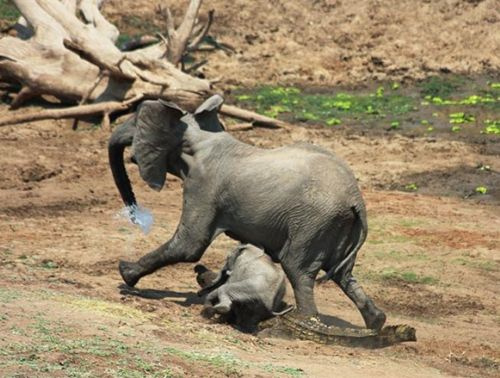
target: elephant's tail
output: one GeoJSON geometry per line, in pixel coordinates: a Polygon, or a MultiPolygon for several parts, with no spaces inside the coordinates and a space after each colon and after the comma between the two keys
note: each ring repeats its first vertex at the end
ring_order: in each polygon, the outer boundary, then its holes
{"type": "Polygon", "coordinates": [[[368,230],[366,216],[366,210],[364,206],[357,207],[353,206],[351,209],[355,215],[355,219],[349,235],[348,249],[344,255],[344,259],[338,264],[336,264],[328,270],[326,274],[317,280],[320,283],[324,282],[334,277],[343,270],[352,269],[357,253],[366,239],[368,230]]]}
{"type": "Polygon", "coordinates": [[[116,129],[111,136],[108,145],[108,151],[109,161],[114,180],[122,199],[126,206],[131,208],[138,205],[124,164],[124,149],[132,144],[135,127],[135,119],[132,117],[116,129]]]}

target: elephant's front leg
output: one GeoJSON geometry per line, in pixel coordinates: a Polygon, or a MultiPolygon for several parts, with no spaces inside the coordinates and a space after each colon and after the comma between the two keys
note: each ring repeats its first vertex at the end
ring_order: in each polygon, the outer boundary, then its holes
{"type": "Polygon", "coordinates": [[[213,217],[203,216],[202,218],[199,213],[195,211],[186,211],[182,214],[180,223],[173,237],[167,242],[155,250],[143,256],[136,262],[132,262],[120,261],[119,266],[120,274],[127,285],[133,286],[144,276],[152,273],[165,266],[181,262],[194,262],[199,261],[205,251],[215,236],[214,234],[213,217]]]}

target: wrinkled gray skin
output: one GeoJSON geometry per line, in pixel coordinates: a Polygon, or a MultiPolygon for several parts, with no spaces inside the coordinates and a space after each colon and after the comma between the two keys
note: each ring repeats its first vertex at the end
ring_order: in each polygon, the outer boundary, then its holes
{"type": "Polygon", "coordinates": [[[120,261],[119,269],[123,279],[129,286],[134,286],[140,278],[165,266],[181,262],[197,262],[212,241],[222,232],[244,243],[249,243],[261,248],[276,262],[280,263],[293,288],[299,315],[310,316],[318,314],[312,293],[319,270],[327,271],[325,278],[334,280],[359,309],[368,328],[380,329],[385,321],[385,315],[364,292],[352,275],[356,254],[365,240],[367,231],[365,206],[354,175],[344,161],[324,149],[304,143],[273,149],[262,149],[240,142],[224,131],[216,116],[223,99],[216,95],[207,100],[192,114],[183,111],[173,104],[161,101],[146,101],[141,104],[135,116],[114,131],[109,142],[110,164],[116,184],[126,205],[131,206],[130,215],[134,219],[133,207],[136,202],[123,162],[124,147],[132,145],[141,176],[153,189],[160,190],[163,186],[168,172],[184,180],[182,215],[176,231],[170,240],[135,262],[120,261]]]}
{"type": "MultiPolygon", "coordinates": [[[[229,321],[242,330],[254,331],[260,321],[268,319],[275,315],[281,315],[291,310],[282,302],[286,291],[285,277],[283,273],[262,250],[249,244],[237,246],[229,255],[223,268],[212,282],[207,282],[198,294],[203,295],[207,294],[205,302],[205,313],[215,313],[228,316],[229,321]]],[[[203,265],[198,265],[194,268],[198,275],[211,273],[203,265]]]]}

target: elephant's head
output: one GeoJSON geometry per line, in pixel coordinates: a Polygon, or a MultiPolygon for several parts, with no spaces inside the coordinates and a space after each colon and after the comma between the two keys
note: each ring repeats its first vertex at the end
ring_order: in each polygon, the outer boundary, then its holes
{"type": "Polygon", "coordinates": [[[108,147],[110,164],[114,179],[124,202],[129,207],[136,207],[136,201],[124,164],[123,155],[125,147],[133,145],[133,160],[137,163],[141,176],[148,184],[152,188],[158,191],[165,185],[167,171],[174,174],[179,174],[180,157],[186,133],[189,128],[199,129],[212,132],[221,132],[223,128],[217,117],[217,112],[223,101],[222,96],[214,95],[207,100],[192,113],[188,113],[173,103],[161,100],[145,101],[139,106],[135,115],[117,128],[111,136],[108,147]]]}

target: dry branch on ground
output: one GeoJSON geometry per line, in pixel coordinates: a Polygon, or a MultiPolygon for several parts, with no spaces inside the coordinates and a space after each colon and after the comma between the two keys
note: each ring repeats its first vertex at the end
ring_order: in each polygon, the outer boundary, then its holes
{"type": "MultiPolygon", "coordinates": [[[[115,43],[119,35],[118,29],[104,18],[99,9],[103,0],[12,0],[22,15],[12,29],[17,32],[17,37],[7,35],[0,39],[0,82],[15,84],[9,89],[19,87],[11,104],[11,110],[17,109],[32,98],[47,95],[55,97],[63,104],[77,105],[71,108],[49,109],[34,113],[10,112],[0,118],[0,126],[36,120],[60,118],[75,118],[74,129],[79,117],[100,114],[104,124],[108,124],[111,113],[132,109],[135,103],[144,98],[160,98],[173,101],[190,111],[212,93],[211,82],[191,76],[177,67],[184,67],[183,59],[186,54],[196,50],[207,34],[213,20],[213,11],[209,11],[207,22],[198,22],[198,14],[202,0],[192,0],[180,25],[176,28],[172,15],[168,7],[158,7],[156,11],[163,16],[166,24],[166,36],[159,34],[161,42],[126,52],[117,48],[115,43]]],[[[256,126],[283,127],[283,122],[232,106],[225,105],[220,111],[225,115],[250,122],[256,126]]]]}
{"type": "MultiPolygon", "coordinates": [[[[0,78],[4,81],[18,84],[21,88],[13,100],[12,108],[18,108],[26,101],[36,96],[49,95],[56,97],[63,104],[87,101],[92,103],[113,102],[125,102],[138,96],[172,100],[189,109],[195,106],[211,93],[210,82],[189,75],[176,68],[178,61],[171,63],[163,55],[178,56],[189,41],[201,1],[193,0],[182,24],[177,30],[173,29],[173,20],[168,21],[171,28],[167,47],[161,44],[123,53],[114,44],[119,34],[118,30],[102,16],[99,10],[100,0],[63,0],[12,0],[23,16],[13,28],[18,31],[18,38],[8,35],[0,39],[0,78]]],[[[197,33],[205,34],[208,29],[197,26],[197,33]]]]}

